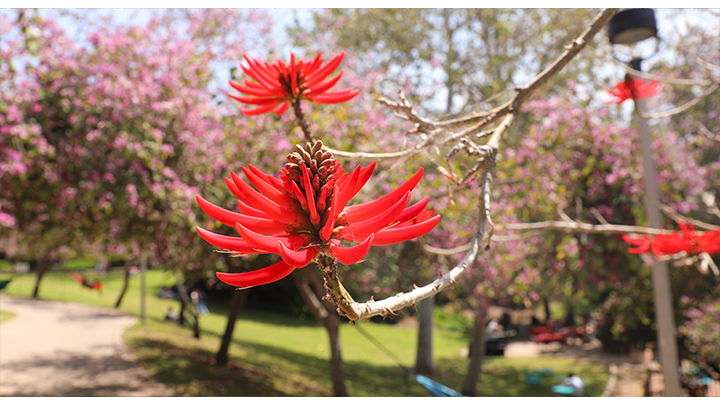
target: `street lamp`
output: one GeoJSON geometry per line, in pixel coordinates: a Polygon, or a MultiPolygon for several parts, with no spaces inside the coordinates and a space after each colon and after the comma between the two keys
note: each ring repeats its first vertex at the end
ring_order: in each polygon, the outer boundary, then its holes
{"type": "MultiPolygon", "coordinates": [[[[668,270],[665,262],[653,259],[652,272],[652,277],[655,305],[656,320],[658,327],[658,340],[663,368],[665,395],[671,397],[680,397],[678,366],[677,344],[674,334],[674,319],[668,277],[668,270]]],[[[649,38],[655,37],[655,53],[658,47],[657,28],[653,9],[627,9],[616,14],[607,25],[608,36],[613,47],[613,56],[619,60],[615,54],[616,45],[632,45],[649,38]]],[[[644,204],[649,226],[655,228],[661,228],[661,218],[658,205],[659,199],[655,164],[652,154],[650,130],[647,121],[639,116],[638,111],[644,110],[646,100],[635,100],[636,117],[639,125],[638,131],[641,145],[643,162],[645,173],[645,199],[644,204]]],[[[641,71],[642,57],[635,57],[628,61],[622,61],[630,64],[633,69],[641,71]]]]}

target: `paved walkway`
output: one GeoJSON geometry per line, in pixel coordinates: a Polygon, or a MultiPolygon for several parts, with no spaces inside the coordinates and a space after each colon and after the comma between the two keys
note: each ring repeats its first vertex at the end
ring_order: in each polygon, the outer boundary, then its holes
{"type": "Polygon", "coordinates": [[[172,396],[173,392],[151,378],[143,368],[137,364],[123,346],[122,332],[136,322],[136,318],[113,309],[93,307],[81,304],[19,298],[0,294],[0,309],[16,313],[15,317],[0,324],[0,396],[172,396]]]}

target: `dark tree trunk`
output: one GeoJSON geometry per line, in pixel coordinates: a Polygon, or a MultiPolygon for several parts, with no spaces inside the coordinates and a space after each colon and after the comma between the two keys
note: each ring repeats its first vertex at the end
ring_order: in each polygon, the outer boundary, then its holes
{"type": "Polygon", "coordinates": [[[434,309],[434,295],[423,300],[419,304],[418,343],[415,370],[418,374],[429,375],[433,373],[432,344],[433,311],[434,309]]]}
{"type": "Polygon", "coordinates": [[[333,383],[333,392],[335,397],[345,396],[349,396],[345,384],[344,364],[342,360],[341,347],[339,335],[339,326],[340,318],[336,314],[332,314],[327,317],[324,324],[328,332],[331,352],[330,370],[333,383]]]}
{"type": "Polygon", "coordinates": [[[126,268],[125,270],[123,287],[120,294],[118,299],[115,305],[116,308],[119,308],[126,292],[128,287],[129,282],[130,272],[129,268],[126,268]]]}
{"type": "Polygon", "coordinates": [[[193,314],[194,320],[193,328],[194,334],[195,339],[200,339],[200,332],[199,319],[199,315],[195,310],[193,314]]]}
{"type": "Polygon", "coordinates": [[[470,362],[461,391],[462,394],[468,396],[476,396],[477,392],[476,388],[480,380],[482,365],[485,353],[485,343],[484,339],[485,325],[485,310],[478,310],[474,323],[472,344],[471,342],[470,362]]]}
{"type": "Polygon", "coordinates": [[[47,260],[38,260],[37,275],[36,282],[33,293],[33,298],[38,298],[39,294],[39,289],[41,280],[45,274],[51,267],[51,261],[47,260]]]}
{"type": "Polygon", "coordinates": [[[232,295],[226,328],[219,351],[216,355],[216,364],[221,365],[226,365],[228,361],[228,355],[229,345],[232,339],[236,320],[247,299],[247,290],[243,290],[235,289],[232,295]]]}
{"type": "Polygon", "coordinates": [[[545,322],[547,326],[548,322],[549,320],[550,322],[551,317],[549,305],[549,300],[547,299],[543,299],[544,304],[545,318],[545,322]]]}
{"type": "Polygon", "coordinates": [[[344,365],[343,365],[339,335],[339,323],[340,319],[336,311],[336,306],[328,300],[323,300],[324,289],[323,284],[316,273],[309,272],[306,268],[297,270],[292,273],[295,284],[303,299],[308,306],[315,317],[326,329],[329,335],[331,354],[330,366],[331,378],[333,385],[333,395],[337,397],[344,396],[349,396],[345,383],[344,365]],[[308,282],[309,277],[312,287],[308,282]]]}
{"type": "MultiPolygon", "coordinates": [[[[179,315],[178,323],[185,326],[185,312],[189,298],[187,291],[192,289],[196,285],[199,280],[200,276],[199,272],[194,275],[194,276],[188,284],[184,285],[180,280],[179,276],[176,277],[176,284],[178,288],[178,292],[180,297],[181,305],[179,315]]],[[[199,327],[197,315],[195,311],[190,310],[190,315],[194,317],[195,323],[191,325],[194,329],[195,337],[199,339],[199,327]]]]}
{"type": "Polygon", "coordinates": [[[568,303],[566,310],[565,325],[567,326],[574,327],[575,325],[575,317],[574,308],[572,304],[568,303]]]}
{"type": "Polygon", "coordinates": [[[177,322],[181,325],[185,325],[185,320],[184,322],[185,317],[185,313],[186,303],[181,294],[180,299],[180,309],[178,318],[177,322]]]}

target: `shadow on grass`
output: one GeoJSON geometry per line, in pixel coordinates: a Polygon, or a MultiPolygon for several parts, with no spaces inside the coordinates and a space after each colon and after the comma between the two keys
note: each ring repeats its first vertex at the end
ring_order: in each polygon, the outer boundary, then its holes
{"type": "MultiPolygon", "coordinates": [[[[154,378],[182,394],[197,396],[329,396],[332,392],[328,359],[244,340],[234,339],[231,349],[231,360],[229,366],[216,366],[213,352],[199,346],[165,340],[164,336],[154,337],[149,333],[129,338],[128,343],[135,351],[138,362],[150,371],[154,378]]],[[[352,396],[431,396],[431,394],[396,366],[378,366],[359,361],[344,361],[347,388],[352,396]]]]}
{"type": "Polygon", "coordinates": [[[129,343],[136,351],[137,361],[151,372],[155,379],[182,394],[190,394],[194,396],[283,396],[283,393],[273,388],[272,377],[234,365],[221,367],[214,364],[214,353],[197,348],[187,348],[177,346],[167,341],[148,338],[132,338],[129,343]]]}

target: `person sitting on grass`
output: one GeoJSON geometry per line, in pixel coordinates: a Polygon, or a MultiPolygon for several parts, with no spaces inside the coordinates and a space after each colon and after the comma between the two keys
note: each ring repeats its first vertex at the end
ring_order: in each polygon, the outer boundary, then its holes
{"type": "Polygon", "coordinates": [[[572,373],[570,373],[563,383],[565,385],[572,386],[574,390],[572,396],[582,396],[584,389],[584,383],[582,379],[572,373]]]}

